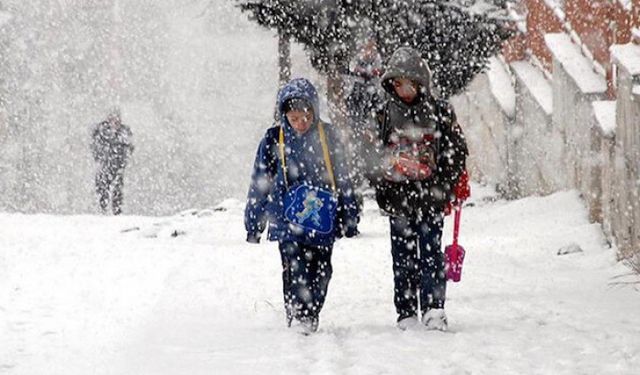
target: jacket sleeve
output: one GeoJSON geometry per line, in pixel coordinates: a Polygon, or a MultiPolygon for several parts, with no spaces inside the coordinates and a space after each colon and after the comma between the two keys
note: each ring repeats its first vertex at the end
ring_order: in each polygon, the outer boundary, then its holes
{"type": "Polygon", "coordinates": [[[455,111],[451,105],[447,105],[442,115],[444,119],[441,130],[442,136],[440,145],[441,149],[439,154],[438,163],[438,181],[448,199],[452,200],[453,189],[466,167],[466,159],[468,155],[468,150],[466,140],[461,128],[457,121],[455,111]]]}
{"type": "Polygon", "coordinates": [[[388,102],[383,102],[377,109],[375,113],[375,117],[377,125],[377,135],[379,140],[384,147],[388,142],[389,135],[391,132],[391,127],[389,123],[389,115],[388,102]]]}
{"type": "Polygon", "coordinates": [[[275,137],[270,136],[269,131],[259,145],[255,159],[245,210],[245,228],[247,232],[247,241],[252,242],[259,242],[260,237],[266,226],[268,217],[266,208],[269,202],[269,197],[276,178],[278,165],[278,158],[274,151],[277,146],[275,143],[275,137]]]}
{"type": "Polygon", "coordinates": [[[339,196],[339,202],[337,215],[338,225],[338,231],[337,236],[340,237],[344,236],[348,237],[352,237],[358,234],[357,225],[359,221],[359,210],[357,201],[355,196],[354,187],[351,181],[346,156],[346,149],[341,141],[334,134],[333,141],[333,146],[332,161],[334,165],[334,175],[336,182],[336,186],[339,196]]]}

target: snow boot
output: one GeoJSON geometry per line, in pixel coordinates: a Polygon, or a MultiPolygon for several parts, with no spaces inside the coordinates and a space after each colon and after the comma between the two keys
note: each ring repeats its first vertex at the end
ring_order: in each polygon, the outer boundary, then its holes
{"type": "Polygon", "coordinates": [[[445,315],[444,309],[431,309],[426,311],[422,317],[422,323],[428,330],[432,330],[447,331],[448,327],[446,313],[445,315]]]}
{"type": "Polygon", "coordinates": [[[319,323],[319,318],[306,318],[306,317],[302,319],[294,319],[291,324],[291,329],[295,332],[303,335],[308,336],[318,331],[319,323]]]}
{"type": "Polygon", "coordinates": [[[403,331],[408,330],[414,329],[419,324],[418,319],[416,315],[412,316],[400,317],[397,322],[397,328],[403,331]]]}
{"type": "Polygon", "coordinates": [[[285,304],[285,319],[286,325],[289,329],[292,325],[293,319],[293,312],[291,307],[290,304],[285,304]]]}

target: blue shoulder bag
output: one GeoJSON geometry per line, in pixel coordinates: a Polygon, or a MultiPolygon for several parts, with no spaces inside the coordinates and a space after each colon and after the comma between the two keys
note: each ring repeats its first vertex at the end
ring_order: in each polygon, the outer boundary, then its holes
{"type": "Polygon", "coordinates": [[[286,164],[284,148],[284,131],[280,127],[279,148],[287,192],[284,198],[284,217],[288,222],[293,233],[298,237],[302,243],[313,246],[321,246],[333,243],[335,236],[335,227],[338,202],[335,179],[327,145],[326,136],[321,122],[317,124],[322,146],[325,163],[331,181],[332,191],[328,191],[317,187],[303,184],[289,190],[286,169],[286,164]]]}

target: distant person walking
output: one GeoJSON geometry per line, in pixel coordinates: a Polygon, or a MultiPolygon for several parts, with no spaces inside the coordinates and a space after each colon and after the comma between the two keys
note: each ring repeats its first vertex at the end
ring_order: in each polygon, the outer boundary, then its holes
{"type": "Polygon", "coordinates": [[[95,181],[97,194],[100,208],[106,214],[111,202],[113,215],[119,215],[122,211],[123,192],[122,194],[124,170],[126,166],[128,158],[134,149],[131,140],[132,134],[130,128],[122,123],[121,118],[121,113],[119,108],[114,108],[109,113],[106,120],[96,125],[93,131],[91,147],[94,159],[98,163],[98,168],[95,181]]]}
{"type": "Polygon", "coordinates": [[[350,163],[350,173],[359,205],[362,206],[362,192],[367,185],[365,175],[373,170],[379,162],[379,156],[375,146],[377,127],[376,116],[383,110],[384,100],[384,94],[381,87],[380,78],[383,72],[382,59],[378,51],[376,41],[371,37],[366,42],[356,59],[352,72],[354,82],[351,91],[346,100],[346,104],[349,122],[349,148],[348,159],[350,163]]]}

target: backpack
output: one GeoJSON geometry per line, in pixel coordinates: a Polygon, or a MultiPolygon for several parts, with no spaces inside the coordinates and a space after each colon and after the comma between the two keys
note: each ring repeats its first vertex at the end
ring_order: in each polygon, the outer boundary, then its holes
{"type": "Polygon", "coordinates": [[[332,192],[318,187],[301,184],[292,189],[288,184],[285,154],[284,149],[284,132],[281,126],[279,136],[279,150],[285,183],[287,190],[284,197],[284,218],[288,222],[293,233],[299,238],[301,243],[312,246],[322,246],[333,242],[335,234],[338,200],[336,184],[323,125],[320,121],[318,128],[326,167],[329,173],[332,187],[332,192]]]}

